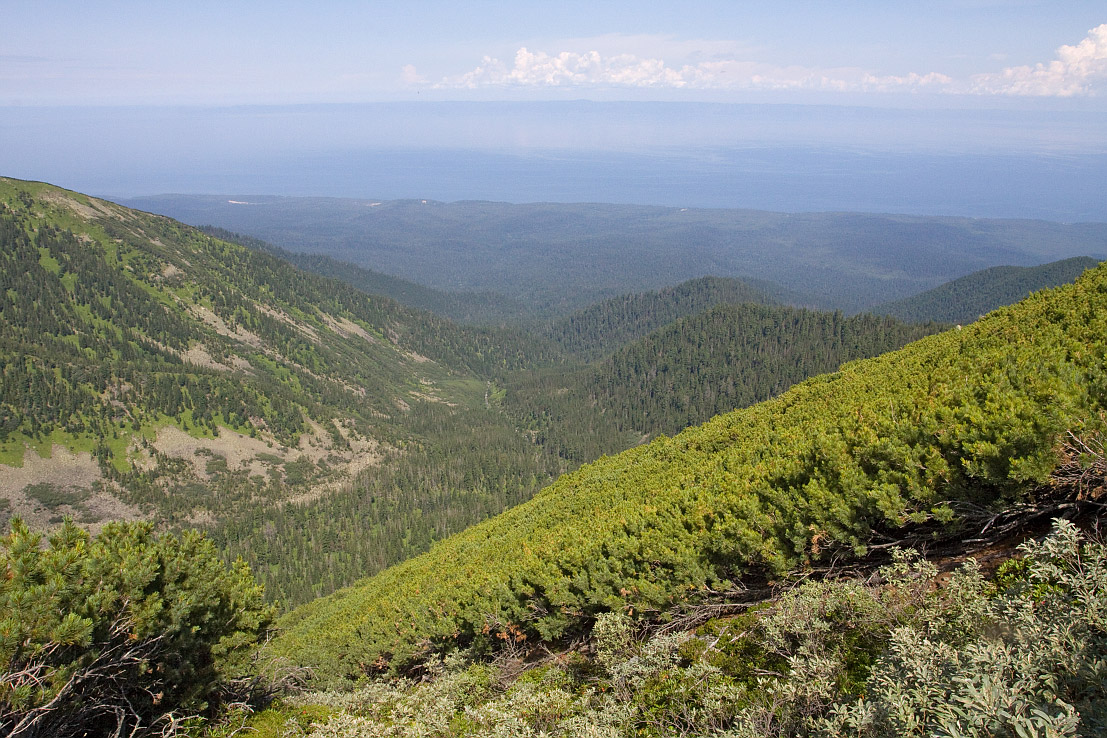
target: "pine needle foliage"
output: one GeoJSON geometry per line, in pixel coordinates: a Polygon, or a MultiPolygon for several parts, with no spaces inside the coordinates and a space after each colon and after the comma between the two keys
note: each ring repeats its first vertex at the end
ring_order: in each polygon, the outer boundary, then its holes
{"type": "Polygon", "coordinates": [[[148,523],[112,523],[94,538],[68,521],[43,544],[42,537],[14,518],[10,533],[0,540],[0,657],[5,669],[0,675],[0,730],[11,736],[133,735],[167,724],[176,716],[210,714],[230,681],[248,674],[250,657],[275,615],[244,563],[227,568],[213,545],[198,533],[156,535],[148,523]]]}
{"type": "Polygon", "coordinates": [[[375,738],[384,736],[578,738],[657,738],[668,736],[735,738],[888,738],[938,736],[966,738],[1099,736],[1107,729],[1107,546],[1060,519],[1046,539],[1025,544],[996,581],[986,578],[973,558],[946,576],[914,551],[899,550],[875,578],[804,581],[740,616],[714,619],[691,631],[648,633],[624,613],[601,613],[591,631],[591,661],[579,652],[558,655],[504,683],[506,660],[477,663],[457,655],[428,661],[422,680],[379,677],[352,691],[303,694],[252,721],[261,738],[375,738]]]}

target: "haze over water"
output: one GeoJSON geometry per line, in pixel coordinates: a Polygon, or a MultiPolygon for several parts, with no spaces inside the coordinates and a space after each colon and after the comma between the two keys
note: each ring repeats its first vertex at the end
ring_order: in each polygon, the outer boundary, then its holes
{"type": "Polygon", "coordinates": [[[676,6],[624,2],[532,4],[477,0],[462,4],[432,0],[416,3],[159,3],[44,0],[7,7],[0,42],[0,175],[43,180],[106,197],[175,193],[321,195],[363,198],[492,199],[512,202],[587,201],[786,210],[851,210],[1107,221],[1107,16],[1099,1],[948,0],[909,5],[863,0],[762,4],[696,0],[676,6]]]}
{"type": "Polygon", "coordinates": [[[168,193],[276,194],[391,199],[605,202],[801,211],[857,211],[1028,218],[1064,221],[1107,220],[1107,131],[1098,112],[1073,111],[886,109],[836,106],[577,101],[573,102],[384,103],[360,105],[204,107],[0,108],[0,126],[8,140],[22,142],[0,154],[0,165],[5,175],[43,180],[109,198],[168,193]]]}

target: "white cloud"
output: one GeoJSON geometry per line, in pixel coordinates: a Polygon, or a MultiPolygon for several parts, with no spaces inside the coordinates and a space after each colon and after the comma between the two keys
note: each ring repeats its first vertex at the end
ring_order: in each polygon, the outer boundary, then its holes
{"type": "Polygon", "coordinates": [[[596,50],[581,54],[567,51],[552,56],[544,52],[532,52],[523,47],[516,52],[513,64],[510,68],[495,58],[485,57],[481,66],[458,78],[445,81],[442,85],[472,88],[489,85],[535,86],[630,86],[641,87],[658,86],[683,87],[686,83],[677,71],[669,68],[660,59],[641,59],[628,53],[604,58],[596,50]]]}
{"type": "Polygon", "coordinates": [[[428,82],[417,70],[415,66],[411,64],[407,64],[402,67],[400,77],[401,81],[405,84],[412,85],[420,85],[428,82]]]}
{"type": "Polygon", "coordinates": [[[1107,23],[1090,30],[1087,37],[1075,46],[1063,45],[1057,51],[1057,58],[1047,63],[1039,63],[1033,66],[1008,67],[998,74],[983,74],[974,77],[971,91],[976,93],[1030,96],[1046,96],[1067,97],[1092,94],[1107,81],[1107,23]]]}
{"type": "Polygon", "coordinates": [[[769,89],[788,89],[845,91],[922,89],[949,84],[951,80],[943,75],[935,74],[878,77],[856,68],[819,69],[800,66],[781,66],[734,59],[720,59],[671,66],[660,57],[642,57],[628,53],[605,56],[594,50],[583,53],[564,51],[554,55],[543,52],[533,52],[524,47],[517,50],[511,66],[491,57],[485,57],[481,65],[464,75],[444,80],[439,87],[472,88],[493,86],[540,87],[572,86],[585,87],[654,87],[714,90],[769,89]]]}
{"type": "Polygon", "coordinates": [[[825,68],[770,64],[738,58],[744,52],[735,41],[682,41],[664,37],[610,36],[562,42],[575,49],[552,54],[520,47],[509,64],[487,55],[479,66],[465,74],[443,79],[436,88],[527,87],[610,87],[721,90],[790,90],[864,92],[913,92],[1042,96],[1066,96],[1094,94],[1107,78],[1107,23],[1091,30],[1086,38],[1074,46],[1061,46],[1055,60],[1031,66],[1010,67],[999,73],[977,75],[960,81],[939,72],[881,75],[855,67],[825,68]],[[606,54],[591,48],[582,44],[592,44],[610,51],[606,54]],[[680,63],[668,63],[664,56],[684,60],[680,63]]]}
{"type": "Polygon", "coordinates": [[[912,72],[906,75],[898,76],[885,76],[865,75],[864,82],[865,91],[889,92],[911,90],[940,92],[954,90],[954,79],[944,74],[934,72],[922,74],[912,72]]]}

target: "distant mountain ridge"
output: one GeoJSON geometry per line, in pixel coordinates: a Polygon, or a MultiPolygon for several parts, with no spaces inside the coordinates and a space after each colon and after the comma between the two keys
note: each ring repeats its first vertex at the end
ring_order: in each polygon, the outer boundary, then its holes
{"type": "Polygon", "coordinates": [[[431,312],[459,323],[477,326],[527,323],[535,318],[533,311],[524,303],[495,293],[451,292],[436,290],[410,281],[321,255],[295,252],[280,248],[259,239],[211,226],[205,226],[200,229],[216,237],[270,253],[306,271],[342,281],[366,293],[386,296],[406,306],[431,312]]]}
{"type": "Polygon", "coordinates": [[[1095,259],[1082,256],[1029,267],[997,266],[967,275],[920,294],[873,307],[870,312],[888,315],[911,321],[933,321],[962,324],[971,322],[997,308],[1015,303],[1036,290],[1067,284],[1098,263],[1095,259]]]}
{"type": "Polygon", "coordinates": [[[163,213],[195,225],[209,224],[257,237],[293,251],[321,254],[441,290],[496,292],[532,305],[544,315],[564,315],[605,298],[664,287],[706,275],[766,280],[806,296],[809,305],[852,312],[917,293],[977,270],[1002,264],[1029,265],[1080,255],[1107,256],[1107,223],[1062,224],[1036,221],[832,213],[794,213],[598,204],[443,202],[415,200],[386,201],[320,198],[167,195],[126,200],[130,206],[163,213]]]}
{"type": "Polygon", "coordinates": [[[803,299],[769,282],[707,276],[658,290],[618,296],[601,301],[553,322],[543,333],[566,352],[585,360],[593,360],[612,353],[629,342],[642,337],[681,318],[694,315],[721,304],[749,303],[768,304],[788,303],[803,299]]]}

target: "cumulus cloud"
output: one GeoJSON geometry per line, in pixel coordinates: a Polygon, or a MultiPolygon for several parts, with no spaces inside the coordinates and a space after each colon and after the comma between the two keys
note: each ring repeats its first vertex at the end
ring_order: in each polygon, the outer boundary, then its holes
{"type": "Polygon", "coordinates": [[[402,67],[400,77],[402,82],[411,85],[417,85],[424,84],[427,80],[420,74],[415,66],[411,64],[407,64],[402,67]]]}
{"type": "Polygon", "coordinates": [[[864,78],[864,91],[873,91],[884,92],[908,90],[931,91],[953,91],[956,82],[950,77],[944,74],[934,72],[922,74],[912,72],[906,75],[898,76],[879,76],[866,74],[864,78]]]}
{"type": "Polygon", "coordinates": [[[595,50],[582,53],[564,51],[555,55],[540,51],[535,52],[523,47],[517,51],[511,64],[486,56],[479,67],[461,76],[446,79],[438,86],[471,89],[490,86],[553,87],[557,86],[722,89],[885,90],[921,88],[950,83],[949,78],[938,74],[877,77],[855,68],[819,69],[797,66],[781,66],[730,59],[704,61],[693,64],[670,65],[660,58],[642,57],[627,53],[605,56],[595,50]]]}
{"type": "Polygon", "coordinates": [[[524,47],[518,50],[510,67],[497,59],[485,57],[480,67],[458,78],[445,81],[445,85],[471,88],[488,85],[544,86],[656,86],[683,87],[686,83],[677,70],[669,68],[659,59],[642,59],[630,54],[623,54],[605,57],[595,50],[586,53],[562,52],[554,56],[543,52],[532,52],[524,47]]]}
{"type": "Polygon", "coordinates": [[[1010,67],[997,74],[986,74],[974,76],[971,91],[986,94],[1069,97],[1079,95],[1095,94],[1097,88],[1107,81],[1107,23],[1090,30],[1086,38],[1075,45],[1063,45],[1057,51],[1057,58],[1047,63],[1010,67]]]}
{"type": "Polygon", "coordinates": [[[464,74],[443,79],[436,88],[527,87],[609,87],[720,90],[790,90],[864,92],[912,92],[1054,96],[1093,95],[1107,78],[1107,23],[1090,30],[1088,36],[1076,45],[1060,47],[1055,60],[1030,66],[1012,66],[999,73],[983,74],[959,80],[938,72],[883,75],[852,67],[826,69],[793,65],[776,65],[740,59],[720,52],[728,48],[733,53],[737,46],[731,42],[694,42],[709,51],[699,53],[687,42],[676,42],[671,39],[646,39],[658,43],[667,51],[681,48],[685,63],[668,63],[663,57],[634,53],[645,45],[640,37],[606,39],[606,48],[616,48],[616,53],[604,54],[596,50],[549,53],[520,47],[508,63],[486,55],[479,66],[464,74]]]}

